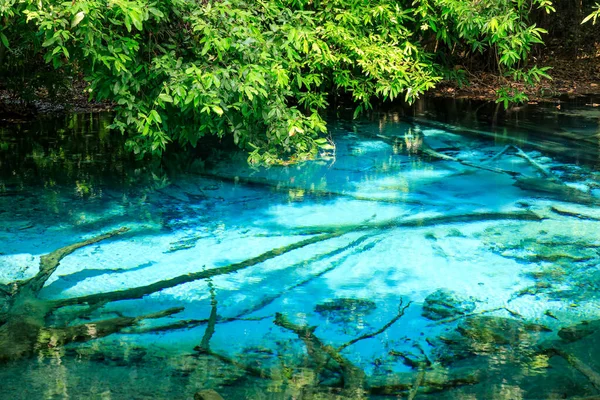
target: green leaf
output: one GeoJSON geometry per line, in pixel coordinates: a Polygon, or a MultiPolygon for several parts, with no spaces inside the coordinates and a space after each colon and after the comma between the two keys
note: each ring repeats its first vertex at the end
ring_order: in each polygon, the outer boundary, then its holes
{"type": "Polygon", "coordinates": [[[220,106],[214,105],[212,106],[212,110],[220,116],[222,116],[224,111],[223,110],[220,106]]]}
{"type": "Polygon", "coordinates": [[[54,44],[60,37],[59,35],[54,35],[54,36],[50,38],[43,42],[42,47],[48,47],[54,44]]]}
{"type": "Polygon", "coordinates": [[[593,18],[596,17],[596,13],[594,13],[596,12],[592,13],[585,17],[581,23],[582,24],[584,24],[593,18]]]}
{"type": "Polygon", "coordinates": [[[77,26],[84,18],[85,17],[85,13],[83,11],[79,11],[74,17],[71,23],[71,28],[73,28],[77,26]]]}
{"type": "Polygon", "coordinates": [[[0,40],[4,46],[8,49],[10,48],[9,46],[9,42],[7,37],[1,32],[0,33],[0,40]]]}
{"type": "Polygon", "coordinates": [[[142,31],[143,29],[141,17],[136,13],[132,13],[131,15],[131,19],[133,23],[137,30],[142,31]]]}
{"type": "Polygon", "coordinates": [[[156,8],[154,7],[150,7],[148,10],[149,12],[159,18],[163,18],[164,17],[164,13],[156,8]]]}
{"type": "Polygon", "coordinates": [[[158,98],[164,102],[171,103],[173,102],[173,98],[168,94],[164,93],[161,93],[158,98]]]}
{"type": "Polygon", "coordinates": [[[162,119],[156,110],[152,110],[150,113],[150,115],[153,119],[153,120],[159,124],[163,123],[162,122],[162,119]]]}

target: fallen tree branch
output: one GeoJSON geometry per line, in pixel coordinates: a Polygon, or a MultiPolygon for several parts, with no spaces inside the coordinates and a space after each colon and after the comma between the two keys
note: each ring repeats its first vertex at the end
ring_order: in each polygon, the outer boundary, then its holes
{"type": "MultiPolygon", "coordinates": [[[[375,243],[368,243],[367,245],[359,247],[352,252],[332,262],[330,266],[307,278],[291,286],[286,288],[279,293],[264,298],[256,304],[240,312],[234,316],[225,318],[217,316],[216,323],[220,324],[243,320],[262,320],[273,316],[250,318],[244,318],[244,317],[260,310],[272,303],[285,294],[307,284],[316,279],[335,269],[345,261],[353,254],[358,251],[363,251],[375,245],[375,243]]],[[[347,250],[354,248],[373,236],[371,233],[360,237],[347,245],[324,254],[317,255],[308,260],[301,261],[286,268],[291,269],[299,268],[339,254],[347,250]]],[[[160,332],[172,330],[193,328],[210,322],[208,318],[199,320],[183,320],[168,325],[133,331],[132,333],[143,333],[160,332]]]]}
{"type": "Polygon", "coordinates": [[[550,209],[553,212],[559,215],[571,217],[581,219],[583,220],[600,221],[600,217],[596,217],[579,213],[573,212],[567,210],[563,210],[555,206],[551,206],[550,209]]]}
{"type": "Polygon", "coordinates": [[[526,160],[533,166],[543,174],[546,178],[555,179],[552,174],[548,171],[542,166],[534,160],[522,150],[517,146],[513,145],[513,146],[517,151],[516,155],[523,158],[526,160]]]}
{"type": "Polygon", "coordinates": [[[129,327],[147,319],[154,319],[166,317],[180,312],[185,308],[181,307],[177,307],[136,317],[120,317],[97,321],[79,325],[60,328],[42,328],[39,333],[38,339],[35,346],[39,349],[61,346],[74,342],[83,342],[107,336],[111,334],[119,332],[123,329],[129,327]]]}
{"type": "Polygon", "coordinates": [[[86,304],[90,305],[100,302],[108,302],[143,298],[145,296],[162,290],[198,280],[232,273],[250,267],[300,248],[344,235],[350,232],[377,229],[390,229],[404,227],[422,227],[442,224],[459,223],[486,220],[499,220],[510,219],[539,221],[544,219],[531,211],[522,211],[509,213],[477,213],[464,215],[444,216],[439,216],[421,219],[393,219],[371,224],[345,226],[326,229],[320,234],[289,245],[274,249],[247,260],[222,267],[182,275],[169,279],[144,286],[118,291],[93,294],[85,296],[49,301],[50,309],[79,304],[86,304]]]}
{"type": "Polygon", "coordinates": [[[569,364],[587,378],[596,390],[600,391],[600,375],[596,372],[590,367],[572,354],[565,351],[557,347],[553,347],[546,350],[544,352],[549,355],[556,355],[561,357],[566,360],[569,364]]]}
{"type": "MultiPolygon", "coordinates": [[[[370,243],[356,249],[352,252],[330,263],[332,264],[315,274],[289,287],[275,295],[265,297],[263,300],[251,307],[235,315],[234,317],[224,318],[217,322],[224,323],[239,320],[245,316],[253,313],[267,306],[285,294],[307,284],[316,279],[332,271],[348,259],[355,252],[361,252],[373,247],[376,243],[370,243]]],[[[327,253],[315,256],[308,260],[301,261],[287,268],[288,269],[294,269],[320,261],[325,258],[329,258],[339,254],[344,251],[354,248],[375,235],[369,234],[358,238],[347,245],[327,253]]]]}
{"type": "MultiPolygon", "coordinates": [[[[502,169],[493,167],[489,167],[484,164],[477,164],[467,161],[435,151],[426,144],[423,139],[420,146],[415,147],[416,152],[422,154],[435,158],[446,161],[450,161],[459,163],[470,167],[495,173],[504,174],[512,176],[516,176],[521,175],[521,173],[502,169]]],[[[394,139],[387,136],[378,134],[377,137],[385,140],[389,143],[394,143],[394,139]]],[[[422,134],[421,132],[421,136],[424,137],[422,134]]]]}
{"type": "Polygon", "coordinates": [[[324,365],[328,357],[334,360],[340,368],[343,379],[344,388],[354,395],[360,396],[364,390],[365,384],[365,375],[363,371],[354,365],[337,351],[333,347],[324,345],[314,334],[315,327],[311,327],[304,325],[298,325],[291,322],[281,313],[277,313],[274,322],[277,325],[285,329],[293,332],[304,342],[309,354],[317,363],[317,365],[324,365]]]}
{"type": "Polygon", "coordinates": [[[200,344],[193,349],[202,353],[210,353],[210,341],[215,331],[215,327],[217,319],[217,303],[215,290],[214,285],[210,280],[208,284],[210,289],[211,299],[211,312],[208,320],[208,324],[200,344]]]}
{"type": "Polygon", "coordinates": [[[496,160],[513,147],[512,145],[506,145],[501,151],[497,153],[492,157],[482,162],[482,164],[486,164],[491,163],[491,162],[496,160]]]}
{"type": "Polygon", "coordinates": [[[401,298],[399,306],[399,310],[396,316],[378,330],[358,337],[338,347],[336,351],[340,352],[345,349],[345,348],[365,339],[372,338],[382,333],[386,330],[401,318],[404,314],[406,309],[413,303],[409,301],[407,305],[402,308],[403,302],[401,298]]]}
{"type": "Polygon", "coordinates": [[[345,225],[297,228],[292,234],[323,234],[339,232],[345,233],[372,230],[381,230],[401,228],[418,228],[449,224],[487,221],[504,220],[533,221],[541,221],[547,218],[540,216],[531,211],[517,211],[513,212],[487,212],[456,215],[443,215],[431,217],[419,218],[412,217],[408,218],[400,217],[373,223],[368,223],[353,225],[345,225]]]}
{"type": "Polygon", "coordinates": [[[55,271],[64,257],[83,247],[103,241],[117,235],[119,235],[129,231],[129,228],[123,227],[122,228],[97,236],[87,240],[66,246],[45,255],[41,256],[39,270],[37,274],[29,280],[22,284],[22,288],[30,290],[32,293],[37,294],[41,290],[45,283],[55,271]]]}
{"type": "Polygon", "coordinates": [[[334,232],[316,236],[281,247],[266,252],[256,257],[230,265],[178,276],[173,278],[147,285],[118,291],[93,294],[85,296],[49,301],[50,308],[54,309],[66,306],[81,304],[86,304],[90,305],[99,302],[110,302],[124,300],[140,299],[150,294],[158,292],[162,290],[198,280],[210,278],[216,276],[230,274],[261,263],[292,251],[298,249],[333,238],[341,236],[347,232],[334,232]]]}
{"type": "Polygon", "coordinates": [[[407,400],[414,400],[423,381],[425,376],[425,370],[421,369],[417,374],[415,381],[408,395],[407,400]]]}
{"type": "Polygon", "coordinates": [[[514,177],[515,176],[521,175],[521,173],[488,166],[481,164],[477,164],[454,157],[443,154],[436,151],[430,148],[423,141],[423,144],[419,151],[420,152],[434,158],[436,158],[447,161],[451,161],[459,163],[463,165],[482,170],[496,173],[509,175],[514,177]]]}

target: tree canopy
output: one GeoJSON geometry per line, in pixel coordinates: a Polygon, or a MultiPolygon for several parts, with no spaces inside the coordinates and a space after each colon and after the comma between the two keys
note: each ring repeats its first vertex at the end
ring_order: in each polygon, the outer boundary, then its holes
{"type": "MultiPolygon", "coordinates": [[[[547,67],[532,64],[530,56],[533,46],[543,43],[544,30],[535,23],[535,13],[553,13],[551,0],[220,0],[79,0],[75,2],[54,0],[0,0],[0,73],[7,87],[26,92],[40,90],[57,91],[60,85],[84,78],[91,99],[111,101],[115,106],[114,128],[129,134],[128,147],[139,156],[163,153],[170,142],[195,146],[204,135],[230,136],[237,145],[248,151],[250,163],[281,163],[310,158],[332,147],[325,135],[324,113],[333,102],[351,100],[357,115],[372,108],[373,103],[401,98],[410,103],[443,79],[466,79],[459,60],[469,57],[487,57],[493,68],[510,79],[531,84],[547,76],[547,67]]],[[[498,91],[499,101],[507,104],[524,100],[524,94],[509,88],[498,91]]]]}

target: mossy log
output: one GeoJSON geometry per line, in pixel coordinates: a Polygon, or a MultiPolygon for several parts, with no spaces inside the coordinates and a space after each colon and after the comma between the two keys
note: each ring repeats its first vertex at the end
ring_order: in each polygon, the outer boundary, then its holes
{"type": "Polygon", "coordinates": [[[307,246],[341,236],[347,232],[333,232],[315,236],[288,245],[273,249],[253,258],[226,266],[177,276],[173,278],[157,282],[151,284],[118,291],[99,293],[78,297],[56,300],[50,302],[51,307],[54,309],[67,306],[83,304],[93,305],[99,302],[111,302],[115,301],[139,299],[156,292],[183,284],[195,281],[233,273],[261,263],[290,252],[307,246]]]}
{"type": "Polygon", "coordinates": [[[600,374],[595,371],[590,367],[574,355],[564,350],[559,347],[554,347],[547,349],[543,352],[548,355],[553,356],[553,355],[562,357],[565,360],[575,369],[585,376],[596,390],[600,391],[600,374]]]}
{"type": "Polygon", "coordinates": [[[347,395],[356,396],[352,398],[362,398],[365,386],[365,373],[342,355],[335,349],[332,346],[324,345],[319,338],[314,335],[314,331],[317,327],[310,327],[306,325],[298,325],[291,322],[281,313],[277,313],[275,317],[274,323],[284,329],[294,332],[304,343],[310,356],[316,361],[318,365],[325,365],[326,361],[330,358],[336,362],[342,374],[343,380],[343,385],[347,395]]]}
{"type": "MultiPolygon", "coordinates": [[[[5,362],[32,355],[36,351],[40,351],[74,342],[86,341],[109,335],[120,331],[125,328],[133,326],[143,320],[166,317],[179,312],[184,308],[174,308],[136,317],[127,317],[123,316],[72,326],[67,323],[61,327],[46,327],[46,318],[54,309],[52,301],[41,299],[38,295],[45,283],[57,269],[60,263],[64,258],[78,249],[100,242],[129,231],[128,227],[116,230],[73,244],[61,248],[41,257],[39,271],[32,279],[14,283],[7,309],[1,316],[0,325],[0,361],[5,362]]],[[[105,303],[98,303],[89,309],[71,314],[71,320],[75,319],[79,316],[96,310],[97,306],[105,303]]]]}
{"type": "Polygon", "coordinates": [[[209,285],[211,297],[211,311],[206,329],[200,344],[193,349],[202,353],[210,353],[210,341],[215,332],[215,328],[217,320],[217,304],[216,293],[215,288],[212,282],[209,282],[209,285]]]}
{"type": "MultiPolygon", "coordinates": [[[[292,270],[310,265],[316,262],[322,261],[340,254],[346,251],[350,250],[350,252],[339,258],[330,262],[327,267],[301,281],[283,289],[279,293],[265,296],[257,303],[241,311],[235,315],[230,317],[226,317],[216,316],[216,324],[222,324],[242,320],[248,320],[247,316],[260,310],[271,304],[285,294],[289,292],[305,285],[332,271],[344,262],[353,254],[364,251],[373,247],[380,239],[363,244],[366,241],[375,237],[375,234],[366,234],[341,247],[325,253],[316,255],[310,258],[291,265],[285,268],[292,270]]],[[[210,322],[210,319],[195,319],[183,320],[167,325],[137,330],[132,333],[139,333],[162,332],[172,330],[193,328],[210,322]]],[[[257,318],[252,320],[271,318],[271,316],[257,318]]]]}
{"type": "Polygon", "coordinates": [[[129,228],[124,227],[92,238],[84,241],[69,245],[42,256],[40,260],[39,272],[32,278],[23,284],[23,289],[31,290],[33,293],[37,294],[41,290],[45,283],[55,271],[64,257],[68,256],[78,249],[97,243],[129,231],[129,228]]]}
{"type": "Polygon", "coordinates": [[[97,243],[128,231],[128,228],[121,228],[116,230],[70,245],[61,248],[41,257],[39,271],[33,278],[25,281],[18,281],[13,283],[5,301],[5,310],[0,316],[0,361],[6,362],[33,354],[36,345],[39,341],[42,330],[45,329],[45,319],[52,310],[48,301],[38,298],[38,294],[45,283],[56,270],[63,258],[77,250],[86,246],[97,243]]]}
{"type": "Polygon", "coordinates": [[[517,146],[513,146],[517,151],[516,155],[523,158],[526,160],[534,167],[539,171],[547,178],[554,180],[556,179],[548,170],[534,160],[521,149],[517,146]]]}
{"type": "Polygon", "coordinates": [[[107,336],[119,332],[125,328],[131,327],[144,320],[153,319],[164,318],[183,311],[184,307],[176,307],[157,312],[135,317],[120,316],[120,317],[96,321],[78,325],[59,328],[43,328],[38,335],[36,346],[37,350],[47,347],[63,346],[69,343],[76,342],[83,342],[107,336]]]}
{"type": "Polygon", "coordinates": [[[335,225],[296,228],[292,233],[297,234],[312,235],[332,233],[344,233],[373,230],[386,230],[400,228],[419,228],[451,224],[503,220],[530,221],[541,221],[546,219],[531,211],[516,211],[512,212],[483,212],[455,215],[443,215],[431,217],[416,218],[412,217],[407,218],[403,217],[390,219],[378,222],[347,225],[335,225]]]}
{"type": "MultiPolygon", "coordinates": [[[[451,370],[441,369],[434,369],[424,372],[419,384],[418,392],[425,393],[434,393],[443,391],[466,385],[471,385],[479,383],[481,379],[481,371],[476,369],[460,368],[451,370]]],[[[414,388],[421,371],[416,374],[412,373],[400,373],[389,377],[381,378],[373,378],[369,379],[369,392],[374,395],[396,395],[404,393],[410,393],[414,388]]]]}

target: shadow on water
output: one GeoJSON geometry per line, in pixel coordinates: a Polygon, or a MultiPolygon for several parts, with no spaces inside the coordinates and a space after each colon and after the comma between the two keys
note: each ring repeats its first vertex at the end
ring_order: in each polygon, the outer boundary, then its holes
{"type": "Polygon", "coordinates": [[[239,399],[482,398],[507,399],[594,398],[600,394],[600,309],[598,265],[600,258],[600,182],[597,108],[575,103],[531,105],[504,113],[493,104],[425,99],[411,108],[396,107],[362,120],[330,119],[337,152],[296,166],[248,168],[243,153],[207,142],[198,152],[179,152],[161,163],[136,161],[123,147],[124,137],[109,132],[110,114],[74,115],[0,128],[0,364],[0,398],[212,398],[239,399]]]}

